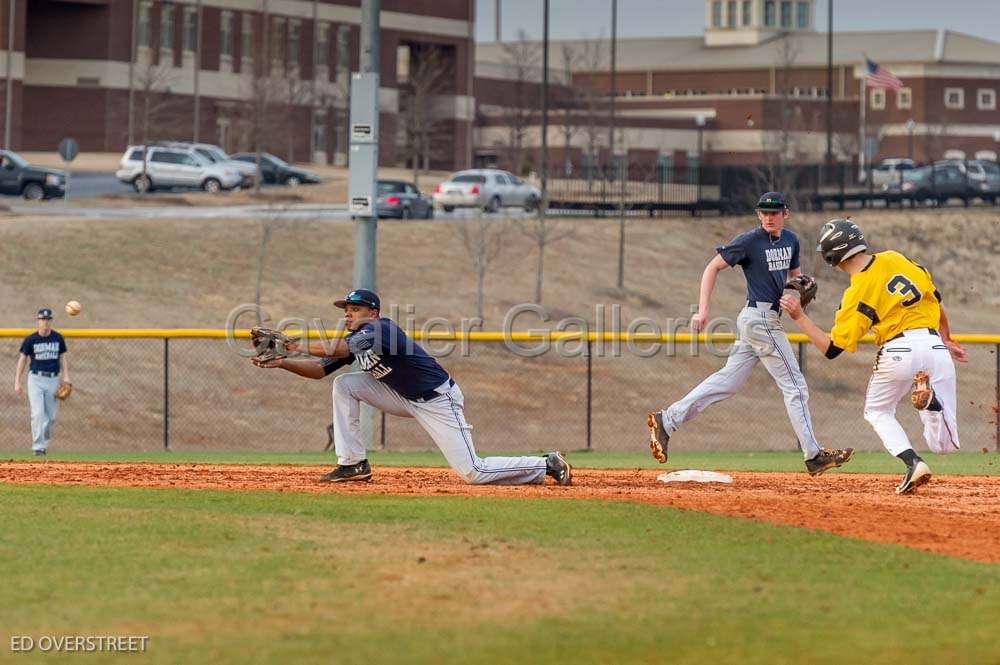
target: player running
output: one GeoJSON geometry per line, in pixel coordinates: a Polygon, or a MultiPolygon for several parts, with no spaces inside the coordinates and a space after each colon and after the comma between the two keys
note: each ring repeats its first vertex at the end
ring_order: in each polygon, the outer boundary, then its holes
{"type": "Polygon", "coordinates": [[[960,448],[956,418],[956,375],[953,359],[966,363],[965,349],[951,339],[949,322],[941,304],[941,297],[927,269],[893,250],[868,255],[864,234],[856,224],[846,219],[835,219],[823,225],[817,249],[826,262],[851,275],[851,284],[845,291],[830,335],[825,334],[805,315],[794,296],[782,297],[781,305],[828,360],[835,358],[844,350],[854,353],[859,339],[871,329],[879,348],[865,400],[864,417],[873,427],[888,451],[905,463],[907,470],[895,492],[906,495],[931,479],[931,473],[927,465],[913,449],[904,430],[895,418],[895,407],[908,391],[924,425],[924,437],[930,450],[942,455],[960,448]]]}
{"type": "Polygon", "coordinates": [[[540,456],[479,458],[469,433],[472,428],[464,418],[464,396],[457,384],[433,357],[416,344],[391,319],[379,317],[380,299],[373,291],[358,289],[333,304],[345,311],[345,319],[349,333],[330,347],[320,344],[286,344],[286,351],[301,350],[316,359],[279,358],[271,360],[252,359],[258,367],[281,368],[305,378],[321,379],[357,360],[362,370],[338,375],[333,382],[334,440],[339,465],[320,479],[327,482],[366,481],[373,475],[360,434],[360,403],[364,402],[391,415],[415,418],[434,441],[454,470],[469,484],[540,484],[548,474],[561,485],[571,485],[571,468],[559,451],[540,456]]]}
{"type": "Polygon", "coordinates": [[[728,267],[741,265],[747,283],[748,299],[737,320],[737,338],[725,366],[703,381],[684,397],[664,410],[647,415],[652,455],[661,463],[667,462],[667,449],[670,438],[681,424],[694,418],[708,406],[732,396],[742,388],[755,365],[761,361],[782,392],[787,412],[804,456],[807,471],[814,476],[845,463],[853,456],[853,449],[823,449],[814,436],[808,404],[808,390],[794,353],[781,325],[779,304],[787,278],[801,275],[798,239],[794,233],[784,227],[790,212],[781,193],[769,192],[761,197],[756,209],[759,226],[735,238],[727,245],[716,248],[717,254],[708,264],[702,276],[698,313],[692,318],[691,325],[694,332],[702,331],[708,321],[710,299],[718,273],[728,267]]]}

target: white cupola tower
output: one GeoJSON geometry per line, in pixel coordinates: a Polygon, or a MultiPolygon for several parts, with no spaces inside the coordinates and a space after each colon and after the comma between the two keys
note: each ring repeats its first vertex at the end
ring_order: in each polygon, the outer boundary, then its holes
{"type": "Polygon", "coordinates": [[[758,44],[780,33],[793,32],[809,32],[815,30],[815,0],[705,0],[705,46],[733,46],[758,44]]]}

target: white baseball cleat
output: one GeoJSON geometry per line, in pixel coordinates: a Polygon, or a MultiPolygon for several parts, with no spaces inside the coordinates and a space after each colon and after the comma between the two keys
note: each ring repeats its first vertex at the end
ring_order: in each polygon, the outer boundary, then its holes
{"type": "Polygon", "coordinates": [[[920,460],[908,468],[901,483],[896,489],[896,494],[911,494],[916,488],[929,482],[932,476],[931,471],[924,461],[920,460]]]}

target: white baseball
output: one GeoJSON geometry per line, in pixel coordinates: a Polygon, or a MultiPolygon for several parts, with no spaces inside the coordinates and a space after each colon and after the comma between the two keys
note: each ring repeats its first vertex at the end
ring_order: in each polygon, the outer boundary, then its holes
{"type": "Polygon", "coordinates": [[[68,314],[72,316],[76,316],[80,314],[82,310],[82,306],[77,300],[72,300],[67,302],[65,306],[65,310],[68,314]]]}

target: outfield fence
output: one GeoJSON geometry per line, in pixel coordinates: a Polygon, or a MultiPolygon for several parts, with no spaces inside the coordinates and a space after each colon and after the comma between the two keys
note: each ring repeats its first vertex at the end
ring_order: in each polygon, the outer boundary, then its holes
{"type": "MultiPolygon", "coordinates": [[[[246,330],[236,333],[236,342],[227,339],[225,330],[61,330],[69,347],[68,363],[75,392],[60,410],[51,446],[52,451],[200,451],[223,450],[286,452],[324,450],[332,417],[330,380],[308,380],[281,370],[256,369],[233,345],[249,347],[246,330]]],[[[466,414],[480,451],[568,450],[643,451],[647,441],[645,413],[668,405],[726,362],[724,355],[709,352],[709,344],[725,351],[732,335],[577,333],[505,333],[413,334],[456,379],[466,396],[466,414]]],[[[791,335],[808,382],[814,427],[822,445],[879,450],[881,445],[862,415],[864,393],[877,348],[868,340],[858,351],[828,362],[800,333],[791,335]]],[[[708,409],[676,435],[673,446],[692,451],[793,450],[797,447],[780,392],[761,366],[738,395],[708,409]]],[[[968,335],[955,337],[968,348],[969,363],[958,366],[959,422],[964,452],[1000,451],[997,405],[1000,394],[1000,335],[968,335]]],[[[15,396],[12,383],[21,340],[31,329],[0,329],[0,353],[7,359],[8,387],[0,404],[0,450],[28,451],[31,438],[27,398],[15,396]]],[[[393,450],[433,449],[430,439],[412,420],[376,415],[373,446],[393,450]]],[[[905,403],[899,418],[917,448],[923,448],[919,419],[905,403]]]]}

